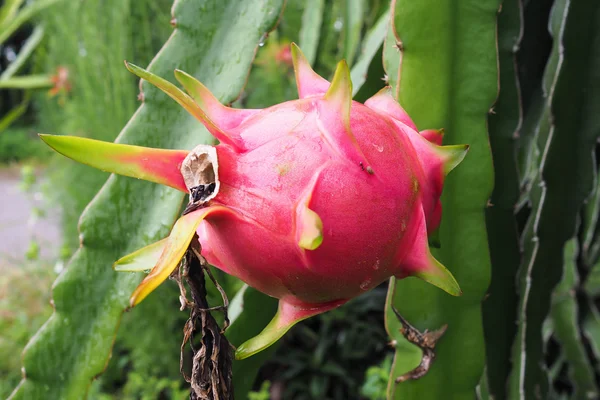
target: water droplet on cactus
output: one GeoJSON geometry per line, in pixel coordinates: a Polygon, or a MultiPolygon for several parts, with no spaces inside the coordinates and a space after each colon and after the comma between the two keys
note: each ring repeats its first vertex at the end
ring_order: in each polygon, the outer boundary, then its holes
{"type": "Polygon", "coordinates": [[[267,35],[266,33],[262,35],[259,41],[259,47],[263,47],[265,44],[266,40],[268,36],[268,33],[267,35]]]}
{"type": "Polygon", "coordinates": [[[56,274],[57,274],[61,273],[64,268],[64,262],[61,260],[60,260],[56,262],[53,269],[56,274]]]}
{"type": "Polygon", "coordinates": [[[341,31],[343,27],[343,21],[341,19],[337,19],[334,23],[334,25],[333,26],[335,31],[341,31]]]}

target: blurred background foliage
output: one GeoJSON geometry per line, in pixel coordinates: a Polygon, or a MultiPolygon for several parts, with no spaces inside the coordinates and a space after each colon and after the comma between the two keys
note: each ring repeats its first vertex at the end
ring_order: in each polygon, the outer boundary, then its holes
{"type": "MultiPolygon", "coordinates": [[[[505,1],[499,24],[500,66],[502,97],[490,119],[497,185],[487,215],[492,257],[492,288],[484,306],[488,358],[493,360],[476,391],[480,399],[509,398],[519,386],[536,387],[516,377],[509,353],[520,354],[513,341],[528,315],[517,317],[517,306],[545,320],[539,342],[545,380],[550,383],[546,398],[566,399],[597,398],[600,373],[600,227],[598,223],[600,192],[596,157],[590,166],[595,186],[584,206],[569,204],[576,232],[564,245],[550,272],[535,255],[534,242],[546,240],[565,209],[549,210],[547,231],[535,231],[532,218],[545,210],[539,188],[545,185],[540,169],[561,167],[560,156],[545,164],[544,152],[551,148],[549,114],[574,99],[585,99],[581,121],[568,121],[593,137],[578,154],[591,154],[600,129],[598,117],[600,78],[592,69],[600,70],[600,11],[589,17],[597,23],[579,35],[589,41],[590,51],[577,54],[564,71],[556,60],[566,45],[572,55],[573,36],[574,22],[565,17],[565,0],[505,1]],[[522,302],[527,285],[518,285],[533,278],[544,285],[540,290],[550,309],[522,302]],[[585,76],[584,92],[568,92],[564,82],[575,82],[576,75],[585,76]],[[536,270],[528,270],[523,255],[540,264],[536,270]],[[560,278],[549,283],[535,276],[551,273],[560,278]],[[516,64],[518,80],[509,81],[516,64]],[[511,101],[509,89],[512,83],[515,94],[511,101]],[[590,68],[579,71],[573,65],[590,68]]],[[[120,0],[34,1],[4,0],[0,15],[0,88],[13,88],[0,91],[0,164],[25,166],[25,193],[37,184],[31,168],[42,169],[45,212],[60,213],[63,247],[57,260],[39,258],[39,245],[33,242],[18,269],[0,263],[0,398],[6,398],[20,380],[21,349],[51,313],[50,287],[63,263],[78,246],[77,218],[107,179],[107,174],[54,156],[37,138],[36,132],[60,133],[113,141],[138,107],[138,80],[123,67],[124,59],[146,66],[171,34],[171,0],[120,0]],[[11,25],[26,8],[36,3],[44,8],[11,25]],[[9,67],[25,52],[30,52],[18,69],[9,67]],[[60,70],[66,73],[58,89],[56,81],[60,70]],[[3,38],[10,28],[15,32],[3,38]]],[[[393,354],[383,323],[386,287],[380,287],[333,311],[300,323],[287,334],[259,372],[248,399],[385,399],[393,354]]],[[[298,42],[318,73],[329,78],[338,60],[345,57],[352,69],[356,100],[364,101],[386,84],[382,62],[383,43],[389,7],[388,0],[288,0],[278,27],[261,44],[246,87],[234,107],[260,108],[297,97],[288,43],[298,42]]],[[[88,399],[185,399],[188,394],[179,372],[179,349],[186,313],[179,312],[178,290],[168,281],[133,312],[124,315],[106,372],[93,382],[88,399]]],[[[552,188],[560,174],[547,169],[544,176],[552,188]]],[[[576,181],[579,174],[566,179],[576,181]]]]}

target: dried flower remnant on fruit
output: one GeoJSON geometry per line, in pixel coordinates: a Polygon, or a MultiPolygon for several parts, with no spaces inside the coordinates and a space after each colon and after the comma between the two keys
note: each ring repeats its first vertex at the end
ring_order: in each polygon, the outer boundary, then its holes
{"type": "Polygon", "coordinates": [[[183,161],[181,167],[181,171],[185,184],[189,191],[189,204],[196,206],[207,202],[218,194],[219,185],[218,176],[218,160],[216,151],[214,147],[206,145],[199,145],[189,153],[183,161]]]}

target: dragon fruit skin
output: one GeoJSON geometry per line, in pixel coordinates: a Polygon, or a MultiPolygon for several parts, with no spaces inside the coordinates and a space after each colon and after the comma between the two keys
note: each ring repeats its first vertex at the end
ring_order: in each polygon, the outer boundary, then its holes
{"type": "Polygon", "coordinates": [[[359,147],[342,150],[336,146],[353,146],[345,133],[328,140],[329,133],[323,128],[319,129],[320,119],[330,111],[321,96],[316,96],[282,104],[268,109],[248,119],[230,133],[240,137],[245,148],[240,150],[226,144],[216,146],[219,161],[220,191],[211,203],[226,206],[237,212],[215,221],[207,217],[199,226],[198,232],[204,255],[209,263],[239,278],[263,292],[294,304],[314,304],[352,298],[382,282],[393,275],[410,275],[410,270],[422,267],[417,261],[404,262],[412,249],[416,233],[426,229],[419,187],[424,176],[409,140],[400,128],[362,104],[353,102],[349,122],[359,147]],[[357,152],[364,165],[348,160],[344,151],[357,152]],[[312,217],[321,221],[322,229],[313,229],[317,222],[312,217]],[[318,247],[310,245],[313,240],[323,241],[318,247]],[[308,244],[298,244],[308,235],[308,244]],[[283,124],[280,119],[292,116],[283,124]]]}
{"type": "MultiPolygon", "coordinates": [[[[220,142],[215,148],[218,162],[218,188],[204,207],[183,216],[176,224],[169,238],[117,261],[117,266],[136,259],[153,260],[156,265],[132,295],[131,304],[136,305],[175,270],[196,231],[203,255],[209,263],[269,295],[280,299],[279,312],[264,331],[238,348],[236,357],[244,358],[270,345],[298,321],[336,307],[392,277],[417,276],[455,295],[461,294],[458,285],[450,273],[430,254],[427,234],[437,230],[441,217],[440,197],[445,175],[463,159],[469,146],[440,146],[443,131],[429,130],[419,133],[410,118],[390,94],[389,88],[384,89],[363,104],[351,100],[352,89],[347,64],[340,61],[331,84],[313,71],[298,48],[291,45],[300,99],[283,103],[263,110],[239,110],[222,106],[205,87],[187,74],[176,70],[176,77],[191,95],[187,95],[169,83],[132,65],[127,65],[134,73],[161,88],[200,120],[220,142]]],[[[184,151],[163,150],[113,144],[115,152],[103,151],[97,160],[90,160],[83,145],[73,145],[75,138],[44,136],[44,140],[58,151],[74,159],[112,172],[139,177],[185,190],[177,173],[186,156],[184,151]]],[[[77,143],[96,142],[77,137],[77,143]]]]}

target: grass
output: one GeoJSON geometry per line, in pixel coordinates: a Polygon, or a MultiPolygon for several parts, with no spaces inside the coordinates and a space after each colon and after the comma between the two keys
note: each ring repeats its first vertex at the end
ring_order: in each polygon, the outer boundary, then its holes
{"type": "Polygon", "coordinates": [[[0,361],[0,376],[4,377],[0,381],[0,398],[7,398],[11,392],[21,379],[21,353],[30,338],[39,328],[51,314],[52,310],[50,303],[50,287],[56,276],[51,265],[47,262],[39,261],[22,264],[19,268],[9,267],[0,260],[0,361]]]}

